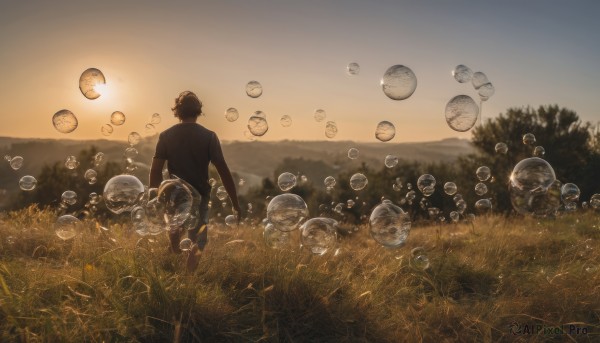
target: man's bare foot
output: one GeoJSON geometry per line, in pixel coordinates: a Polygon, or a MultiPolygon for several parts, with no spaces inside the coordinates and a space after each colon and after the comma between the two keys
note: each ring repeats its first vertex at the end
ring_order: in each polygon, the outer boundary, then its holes
{"type": "Polygon", "coordinates": [[[195,243],[192,248],[189,252],[188,257],[186,263],[186,273],[188,274],[192,274],[196,269],[199,263],[202,252],[201,251],[195,243]]]}

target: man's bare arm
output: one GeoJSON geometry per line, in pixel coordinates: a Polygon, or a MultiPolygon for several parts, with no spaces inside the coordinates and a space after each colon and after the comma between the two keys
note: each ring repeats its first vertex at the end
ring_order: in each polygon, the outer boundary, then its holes
{"type": "Polygon", "coordinates": [[[166,160],[155,158],[153,158],[153,159],[150,171],[150,188],[158,188],[160,184],[163,180],[162,179],[162,171],[165,161],[166,160]]]}
{"type": "Polygon", "coordinates": [[[224,160],[220,161],[214,161],[213,164],[214,164],[226,190],[231,200],[233,208],[237,213],[239,219],[241,215],[241,211],[238,199],[236,190],[235,183],[232,176],[227,164],[224,160]]]}

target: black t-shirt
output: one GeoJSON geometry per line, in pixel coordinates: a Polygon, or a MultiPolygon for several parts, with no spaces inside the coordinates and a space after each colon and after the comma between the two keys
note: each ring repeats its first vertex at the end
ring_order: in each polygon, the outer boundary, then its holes
{"type": "Polygon", "coordinates": [[[214,163],[224,161],[224,159],[219,140],[215,132],[211,131],[196,123],[179,123],[164,131],[160,134],[156,148],[154,157],[160,159],[166,160],[169,173],[183,179],[195,187],[202,196],[209,196],[211,188],[208,182],[208,166],[210,162],[214,163]]]}

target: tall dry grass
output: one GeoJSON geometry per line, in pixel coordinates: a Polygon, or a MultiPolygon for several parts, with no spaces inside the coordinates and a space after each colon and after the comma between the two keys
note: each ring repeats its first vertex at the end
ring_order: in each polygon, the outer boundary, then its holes
{"type": "Polygon", "coordinates": [[[162,235],[139,238],[126,224],[111,224],[106,231],[93,221],[87,221],[85,231],[69,243],[59,240],[51,229],[56,214],[31,207],[25,210],[1,214],[0,226],[0,341],[102,342],[115,341],[166,342],[213,341],[256,342],[337,342],[570,341],[600,341],[600,218],[597,213],[580,213],[542,221],[529,218],[479,217],[472,224],[444,225],[438,240],[435,226],[414,226],[406,246],[392,251],[379,246],[369,237],[366,226],[350,236],[340,237],[339,250],[322,256],[313,256],[299,248],[296,240],[288,250],[272,250],[263,243],[261,228],[211,228],[209,242],[196,273],[185,276],[183,263],[186,256],[167,253],[167,238],[162,235]],[[411,249],[419,246],[425,247],[431,266],[421,270],[411,259],[411,249]],[[586,333],[548,332],[553,328],[570,328],[586,329],[586,333]],[[522,332],[528,326],[542,329],[535,332],[522,332]],[[518,324],[522,331],[514,333],[518,324]]]}

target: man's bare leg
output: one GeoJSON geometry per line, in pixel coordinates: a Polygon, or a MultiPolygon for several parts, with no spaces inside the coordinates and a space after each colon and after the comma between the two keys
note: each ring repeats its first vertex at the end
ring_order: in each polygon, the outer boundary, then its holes
{"type": "Polygon", "coordinates": [[[181,231],[178,229],[170,229],[168,233],[169,238],[170,242],[170,248],[173,253],[179,254],[182,252],[179,246],[181,234],[181,231]]]}

